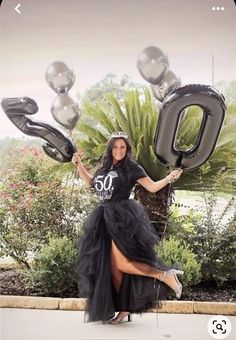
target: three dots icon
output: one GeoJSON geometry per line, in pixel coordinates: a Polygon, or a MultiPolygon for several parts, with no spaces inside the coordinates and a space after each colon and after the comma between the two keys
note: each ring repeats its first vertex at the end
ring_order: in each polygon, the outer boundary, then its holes
{"type": "Polygon", "coordinates": [[[224,11],[225,8],[223,7],[216,6],[218,7],[213,6],[212,9],[214,11],[224,11]]]}

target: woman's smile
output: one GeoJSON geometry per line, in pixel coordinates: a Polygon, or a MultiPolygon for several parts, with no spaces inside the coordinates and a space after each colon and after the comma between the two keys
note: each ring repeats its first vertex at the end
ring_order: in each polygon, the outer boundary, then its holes
{"type": "Polygon", "coordinates": [[[126,155],[127,151],[127,147],[125,141],[122,139],[117,139],[114,144],[112,150],[113,164],[114,164],[123,159],[126,155]]]}

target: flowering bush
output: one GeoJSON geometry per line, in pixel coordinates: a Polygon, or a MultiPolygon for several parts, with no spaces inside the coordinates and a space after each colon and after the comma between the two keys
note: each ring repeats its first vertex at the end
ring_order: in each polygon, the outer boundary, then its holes
{"type": "Polygon", "coordinates": [[[51,160],[42,152],[35,148],[16,147],[10,150],[5,158],[4,168],[1,169],[1,177],[4,181],[1,185],[0,226],[2,249],[1,255],[9,255],[15,259],[21,266],[30,268],[29,254],[33,254],[49,241],[50,237],[58,237],[66,236],[70,239],[74,239],[78,237],[81,225],[86,215],[95,202],[92,195],[92,201],[84,197],[84,188],[80,186],[75,186],[68,180],[64,181],[64,177],[58,172],[52,171],[52,166],[56,163],[51,160]]]}

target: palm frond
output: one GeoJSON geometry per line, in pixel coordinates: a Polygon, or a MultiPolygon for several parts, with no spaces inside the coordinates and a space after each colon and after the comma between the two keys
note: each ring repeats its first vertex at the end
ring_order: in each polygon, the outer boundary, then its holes
{"type": "MultiPolygon", "coordinates": [[[[164,177],[169,169],[157,160],[153,151],[153,140],[159,113],[155,106],[152,95],[149,89],[145,88],[141,90],[128,90],[123,99],[118,100],[112,93],[106,94],[103,100],[99,100],[94,103],[84,101],[82,111],[84,115],[77,127],[78,130],[83,137],[79,143],[83,149],[86,158],[96,160],[92,164],[101,159],[108,137],[113,131],[121,130],[129,135],[133,151],[133,156],[145,169],[150,177],[154,180],[158,180],[164,177]]],[[[182,177],[174,184],[174,189],[187,190],[201,190],[208,189],[213,185],[215,176],[218,171],[223,169],[225,176],[225,180],[222,184],[222,191],[231,192],[235,187],[236,180],[235,176],[236,154],[236,140],[234,136],[236,128],[236,106],[232,104],[228,106],[226,117],[220,135],[218,142],[212,155],[207,162],[197,169],[190,171],[186,171],[182,177]],[[199,176],[202,176],[203,180],[200,186],[199,176]]],[[[193,105],[184,113],[178,128],[177,147],[187,150],[193,145],[198,133],[202,118],[199,107],[193,105]]]]}

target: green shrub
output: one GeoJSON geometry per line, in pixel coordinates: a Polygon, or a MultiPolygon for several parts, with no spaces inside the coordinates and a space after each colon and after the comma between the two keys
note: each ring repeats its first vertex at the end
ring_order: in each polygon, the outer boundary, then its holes
{"type": "Polygon", "coordinates": [[[196,284],[200,281],[201,275],[200,273],[201,265],[196,259],[196,255],[190,249],[186,242],[179,240],[172,236],[168,239],[164,239],[160,246],[156,247],[156,251],[158,256],[162,259],[165,264],[172,266],[176,266],[180,269],[184,271],[184,275],[179,278],[185,287],[196,284]]]}
{"type": "MultiPolygon", "coordinates": [[[[1,184],[0,197],[1,201],[0,208],[0,228],[1,256],[10,256],[19,264],[21,268],[30,268],[30,262],[33,254],[39,250],[43,245],[48,243],[49,238],[66,236],[70,239],[73,240],[79,237],[81,226],[89,211],[95,204],[95,200],[93,195],[81,185],[74,185],[74,172],[70,172],[66,174],[55,170],[55,163],[46,156],[43,152],[33,148],[19,148],[15,147],[13,150],[8,150],[8,158],[6,155],[4,166],[1,170],[0,174],[3,181],[1,184]]],[[[60,170],[62,166],[60,163],[60,170]]]]}
{"type": "Polygon", "coordinates": [[[41,287],[42,291],[46,294],[55,293],[59,294],[72,285],[76,278],[75,277],[74,265],[77,255],[77,251],[75,245],[76,244],[65,236],[61,238],[54,238],[50,239],[49,244],[42,247],[35,256],[34,265],[31,269],[22,271],[21,272],[26,281],[28,281],[31,285],[41,287]]]}
{"type": "Polygon", "coordinates": [[[195,211],[191,210],[185,215],[178,215],[177,209],[173,210],[169,220],[167,230],[168,230],[167,237],[173,235],[178,239],[184,240],[189,246],[197,257],[197,261],[201,264],[202,281],[213,281],[219,284],[223,284],[228,281],[236,281],[236,273],[235,269],[236,263],[236,225],[235,202],[234,197],[229,198],[223,207],[219,207],[218,203],[219,193],[218,184],[213,192],[205,192],[201,193],[204,204],[201,204],[195,211]]]}

